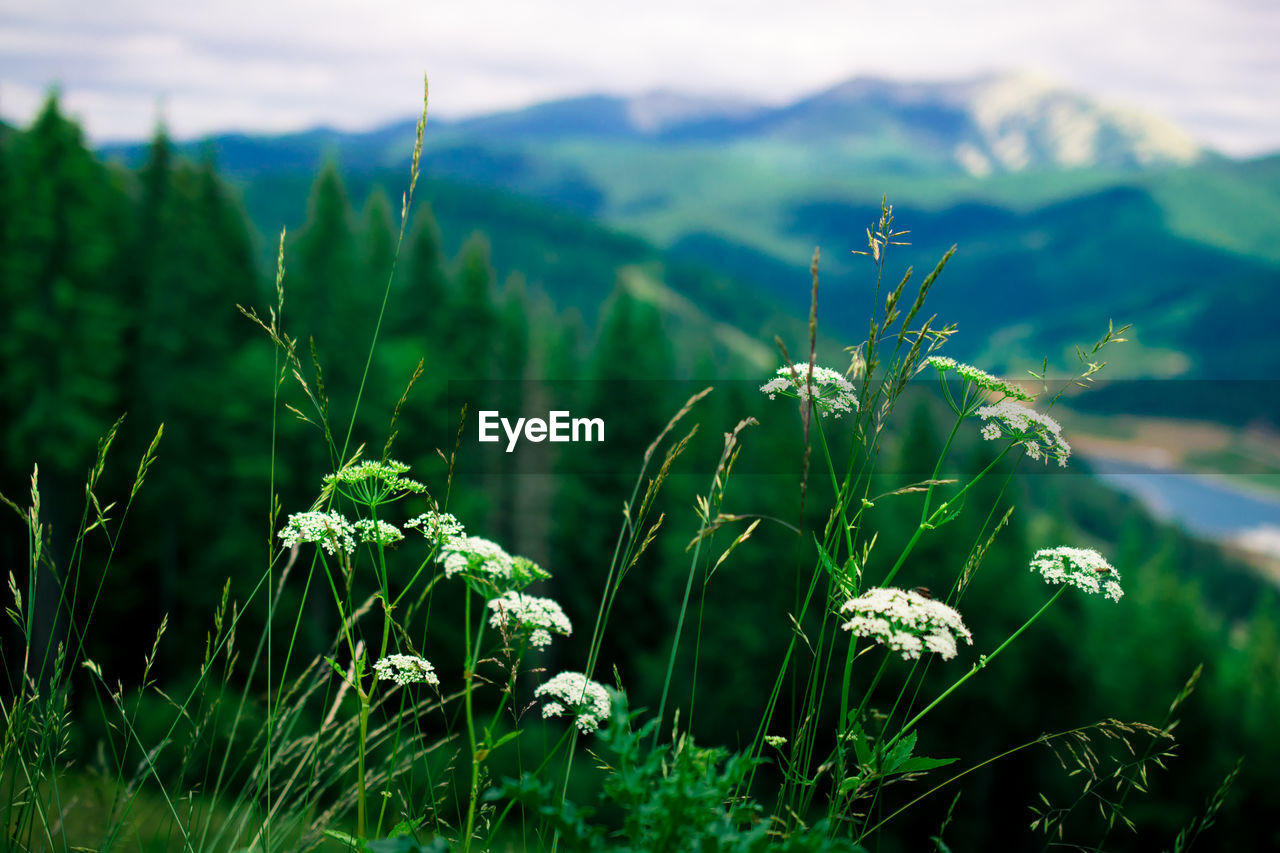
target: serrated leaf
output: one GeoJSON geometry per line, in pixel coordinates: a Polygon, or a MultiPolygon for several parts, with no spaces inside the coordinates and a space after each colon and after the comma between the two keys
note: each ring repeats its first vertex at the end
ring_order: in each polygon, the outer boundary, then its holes
{"type": "Polygon", "coordinates": [[[958,758],[939,759],[919,756],[909,758],[896,768],[897,773],[911,773],[927,771],[951,764],[959,760],[958,758]]]}
{"type": "Polygon", "coordinates": [[[881,767],[883,773],[888,774],[899,772],[898,768],[910,758],[915,746],[917,738],[916,732],[912,731],[898,741],[884,757],[881,767]]]}

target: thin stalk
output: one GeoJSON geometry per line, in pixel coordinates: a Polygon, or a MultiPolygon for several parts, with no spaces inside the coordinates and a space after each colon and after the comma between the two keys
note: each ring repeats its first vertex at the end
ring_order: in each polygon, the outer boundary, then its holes
{"type": "Polygon", "coordinates": [[[887,751],[905,734],[912,730],[930,711],[979,671],[984,668],[1002,652],[1049,609],[1068,588],[1064,585],[1032,616],[989,655],[982,657],[978,663],[973,664],[970,670],[902,727],[898,733],[882,747],[882,751],[887,751]]]}

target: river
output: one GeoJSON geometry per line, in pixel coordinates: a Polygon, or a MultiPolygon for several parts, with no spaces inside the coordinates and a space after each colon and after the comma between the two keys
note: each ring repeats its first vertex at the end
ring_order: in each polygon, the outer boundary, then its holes
{"type": "Polygon", "coordinates": [[[1158,517],[1178,523],[1193,534],[1220,541],[1229,541],[1256,551],[1280,555],[1280,497],[1269,494],[1241,478],[1219,475],[1208,475],[1155,467],[1109,456],[1090,455],[1085,458],[1099,478],[1117,488],[1138,498],[1158,517]]]}

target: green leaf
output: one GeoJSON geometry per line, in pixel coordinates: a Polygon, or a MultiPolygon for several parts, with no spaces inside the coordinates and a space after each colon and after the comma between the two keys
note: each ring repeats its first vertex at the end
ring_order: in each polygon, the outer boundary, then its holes
{"type": "Polygon", "coordinates": [[[360,851],[364,850],[364,842],[355,836],[349,834],[338,830],[328,829],[324,829],[323,834],[340,842],[355,850],[360,851]]]}
{"type": "Polygon", "coordinates": [[[951,764],[959,760],[958,758],[938,759],[920,756],[909,758],[896,768],[895,772],[900,773],[909,773],[922,772],[951,764]]]}
{"type": "Polygon", "coordinates": [[[490,752],[494,750],[519,736],[522,732],[522,730],[514,730],[502,736],[488,748],[490,752]]]}
{"type": "Polygon", "coordinates": [[[439,837],[425,846],[413,836],[400,835],[388,838],[372,840],[367,845],[365,849],[370,853],[437,853],[437,851],[447,851],[448,847],[439,837]]]}
{"type": "Polygon", "coordinates": [[[413,836],[417,829],[417,821],[406,819],[397,824],[393,827],[389,833],[389,837],[393,838],[403,836],[413,836]]]}
{"type": "Polygon", "coordinates": [[[916,732],[912,731],[898,741],[884,757],[881,766],[882,772],[887,775],[892,773],[899,772],[898,768],[910,759],[916,743],[917,736],[916,732]]]}

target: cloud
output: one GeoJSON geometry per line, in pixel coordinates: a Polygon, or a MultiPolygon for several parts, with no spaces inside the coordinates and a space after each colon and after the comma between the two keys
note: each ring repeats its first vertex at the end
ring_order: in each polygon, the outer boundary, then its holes
{"type": "Polygon", "coordinates": [[[423,70],[431,74],[433,113],[458,116],[591,91],[631,93],[662,87],[780,102],[861,72],[917,79],[956,77],[1004,67],[1041,71],[1085,92],[1168,116],[1207,142],[1241,154],[1280,148],[1280,123],[1271,104],[1280,83],[1280,5],[1259,0],[1085,0],[1049,5],[1010,0],[899,1],[891,4],[844,0],[793,0],[789,5],[755,0],[651,0],[639,5],[584,0],[521,2],[434,0],[227,0],[215,5],[130,0],[99,4],[55,0],[7,0],[0,22],[0,115],[25,122],[46,86],[59,84],[95,139],[144,136],[154,122],[159,98],[175,136],[191,136],[228,128],[278,130],[321,124],[362,128],[415,112],[423,70]]]}

